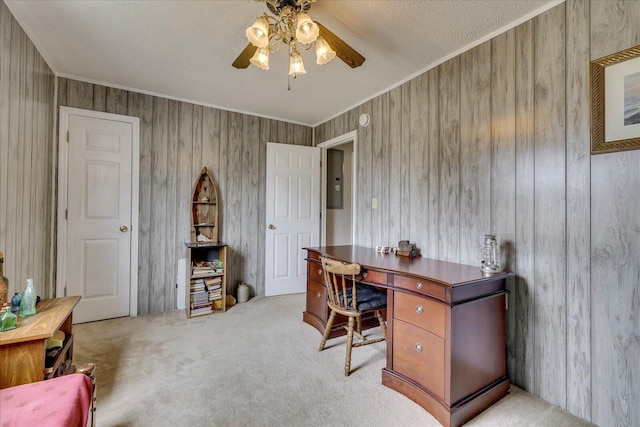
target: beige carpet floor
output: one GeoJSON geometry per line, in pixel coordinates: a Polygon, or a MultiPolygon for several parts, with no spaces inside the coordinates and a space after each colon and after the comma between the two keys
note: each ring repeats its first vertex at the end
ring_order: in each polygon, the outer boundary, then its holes
{"type": "MultiPolygon", "coordinates": [[[[97,406],[96,419],[98,427],[137,426],[428,426],[440,425],[428,412],[401,394],[381,385],[381,370],[385,364],[385,343],[353,349],[351,377],[343,377],[345,338],[334,338],[323,352],[316,351],[321,337],[314,328],[302,322],[305,294],[287,296],[254,298],[245,303],[235,305],[223,314],[187,319],[183,311],[178,311],[74,325],[74,358],[76,363],[91,361],[97,363],[97,406]]],[[[513,386],[510,394],[466,425],[472,426],[586,426],[590,424],[513,386]]],[[[371,334],[379,334],[379,328],[371,334]]]]}

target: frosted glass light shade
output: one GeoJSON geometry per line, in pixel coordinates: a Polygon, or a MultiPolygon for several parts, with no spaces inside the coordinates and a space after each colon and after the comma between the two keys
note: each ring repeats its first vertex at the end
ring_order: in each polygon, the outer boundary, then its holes
{"type": "Polygon", "coordinates": [[[269,64],[268,66],[270,50],[267,47],[257,48],[253,56],[250,60],[251,63],[257,67],[263,70],[269,70],[269,64]]]}
{"type": "Polygon", "coordinates": [[[319,28],[317,24],[311,20],[308,14],[302,12],[297,15],[296,38],[300,43],[305,44],[309,44],[315,41],[319,34],[319,28]]]}
{"type": "Polygon", "coordinates": [[[255,46],[259,48],[263,48],[267,46],[269,41],[268,35],[269,33],[269,25],[267,20],[265,17],[261,17],[256,20],[252,26],[247,29],[245,34],[250,43],[255,46]]]}
{"type": "Polygon", "coordinates": [[[322,38],[323,37],[318,37],[315,43],[316,47],[317,64],[321,65],[325,64],[329,62],[336,56],[336,52],[331,48],[327,41],[322,38]]]}
{"type": "Polygon", "coordinates": [[[291,54],[290,59],[290,64],[289,75],[294,77],[294,78],[298,75],[306,74],[306,70],[305,70],[301,56],[295,49],[291,54]]]}

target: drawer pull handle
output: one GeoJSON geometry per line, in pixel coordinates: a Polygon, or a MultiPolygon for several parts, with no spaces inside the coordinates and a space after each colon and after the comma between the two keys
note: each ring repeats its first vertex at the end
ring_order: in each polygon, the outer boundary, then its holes
{"type": "Polygon", "coordinates": [[[323,271],[322,269],[318,269],[317,273],[318,275],[322,275],[323,271]]]}
{"type": "Polygon", "coordinates": [[[422,289],[423,285],[421,282],[417,282],[416,284],[416,288],[418,289],[422,289]]]}
{"type": "Polygon", "coordinates": [[[422,353],[423,348],[421,344],[420,343],[416,343],[418,344],[415,344],[415,350],[420,353],[421,351],[422,353]]]}
{"type": "Polygon", "coordinates": [[[362,273],[362,277],[365,278],[369,275],[368,274],[366,271],[362,273]]]}
{"type": "Polygon", "coordinates": [[[423,306],[419,305],[418,304],[415,308],[415,310],[418,314],[422,314],[423,312],[423,306]]]}
{"type": "Polygon", "coordinates": [[[321,293],[319,292],[317,292],[316,295],[317,298],[320,298],[321,297],[321,293]]]}

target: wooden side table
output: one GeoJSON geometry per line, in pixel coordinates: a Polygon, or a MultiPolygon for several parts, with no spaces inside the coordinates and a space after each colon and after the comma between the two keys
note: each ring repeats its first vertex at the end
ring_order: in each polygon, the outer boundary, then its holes
{"type": "Polygon", "coordinates": [[[43,300],[36,307],[36,315],[24,318],[18,317],[17,328],[9,331],[0,332],[0,389],[42,380],[69,373],[72,368],[73,345],[72,322],[72,311],[80,300],[80,296],[67,297],[43,300]],[[47,362],[45,344],[46,339],[52,337],[57,330],[62,330],[65,334],[63,346],[54,359],[47,362]]]}

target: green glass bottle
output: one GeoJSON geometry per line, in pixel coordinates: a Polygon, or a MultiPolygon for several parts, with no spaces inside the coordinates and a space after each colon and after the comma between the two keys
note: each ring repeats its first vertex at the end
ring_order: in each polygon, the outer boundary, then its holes
{"type": "Polygon", "coordinates": [[[0,311],[0,332],[8,331],[17,327],[17,319],[16,315],[12,313],[11,308],[8,304],[5,304],[0,311]]]}
{"type": "Polygon", "coordinates": [[[24,317],[31,316],[36,314],[36,310],[37,294],[35,289],[33,285],[33,279],[26,279],[26,286],[22,293],[21,297],[20,308],[20,317],[24,317]]]}

